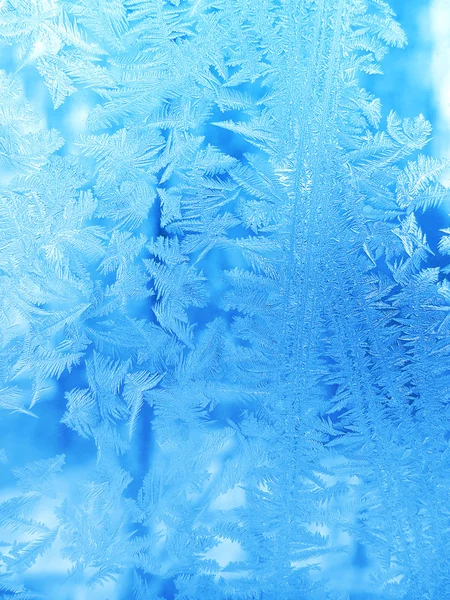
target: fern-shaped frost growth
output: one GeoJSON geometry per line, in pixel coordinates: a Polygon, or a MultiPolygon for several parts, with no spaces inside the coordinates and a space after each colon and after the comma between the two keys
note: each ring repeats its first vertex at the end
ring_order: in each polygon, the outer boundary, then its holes
{"type": "Polygon", "coordinates": [[[360,85],[361,75],[381,74],[381,62],[390,47],[404,47],[407,40],[390,7],[382,0],[5,0],[0,7],[0,470],[0,597],[5,599],[188,600],[352,600],[374,598],[440,600],[450,596],[449,482],[448,471],[450,256],[449,228],[429,225],[450,197],[440,180],[447,163],[422,153],[431,136],[431,125],[422,115],[404,120],[391,110],[383,120],[380,101],[360,85]]]}

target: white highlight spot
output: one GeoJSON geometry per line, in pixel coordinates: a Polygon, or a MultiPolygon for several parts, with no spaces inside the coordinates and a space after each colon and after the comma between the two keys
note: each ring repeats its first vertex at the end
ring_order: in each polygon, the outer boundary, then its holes
{"type": "MultiPolygon", "coordinates": [[[[431,66],[431,78],[438,116],[437,129],[439,133],[439,137],[436,141],[438,148],[438,153],[445,159],[450,159],[450,4],[448,0],[433,0],[430,6],[429,19],[430,33],[433,46],[431,66]]],[[[450,168],[444,172],[441,178],[443,184],[450,187],[450,168]]]]}
{"type": "Polygon", "coordinates": [[[222,568],[226,567],[231,562],[236,562],[244,560],[245,553],[239,543],[226,538],[218,538],[218,545],[210,550],[204,555],[205,559],[215,560],[222,568]]]}

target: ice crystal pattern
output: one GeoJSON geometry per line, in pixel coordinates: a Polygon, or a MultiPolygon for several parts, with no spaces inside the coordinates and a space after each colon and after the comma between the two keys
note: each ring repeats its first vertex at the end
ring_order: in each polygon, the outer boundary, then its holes
{"type": "Polygon", "coordinates": [[[360,86],[361,74],[377,74],[389,46],[404,47],[406,36],[383,0],[5,0],[0,3],[0,373],[1,485],[0,512],[0,598],[7,600],[367,600],[371,599],[440,600],[450,597],[449,476],[450,229],[423,231],[450,196],[438,179],[446,164],[422,152],[432,131],[426,118],[402,119],[392,111],[382,120],[380,101],[360,86]]]}

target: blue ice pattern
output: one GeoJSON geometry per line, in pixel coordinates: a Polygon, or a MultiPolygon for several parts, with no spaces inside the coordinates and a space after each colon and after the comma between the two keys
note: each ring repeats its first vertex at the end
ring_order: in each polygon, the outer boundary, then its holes
{"type": "Polygon", "coordinates": [[[449,163],[430,152],[431,124],[421,113],[404,117],[398,109],[406,87],[392,107],[375,95],[387,51],[404,48],[408,40],[392,9],[382,0],[0,0],[0,600],[445,600],[450,598],[450,224],[445,213],[450,194],[442,179],[449,163]]]}

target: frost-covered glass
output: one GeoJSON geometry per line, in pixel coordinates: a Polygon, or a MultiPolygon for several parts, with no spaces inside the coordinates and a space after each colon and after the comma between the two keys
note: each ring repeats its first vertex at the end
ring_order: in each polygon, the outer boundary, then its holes
{"type": "Polygon", "coordinates": [[[423,116],[402,119],[361,85],[378,72],[388,46],[404,47],[407,38],[383,0],[4,0],[0,1],[0,547],[0,596],[1,600],[442,600],[450,597],[449,411],[450,379],[450,229],[439,230],[438,209],[450,196],[438,179],[447,164],[420,151],[431,138],[431,126],[423,116]]]}

